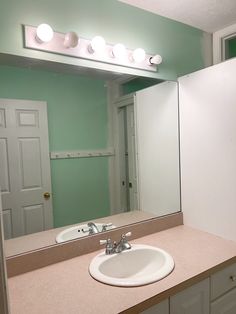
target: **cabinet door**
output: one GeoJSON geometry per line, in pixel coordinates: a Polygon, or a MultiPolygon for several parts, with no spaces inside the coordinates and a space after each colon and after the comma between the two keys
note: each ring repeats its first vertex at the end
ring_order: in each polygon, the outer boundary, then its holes
{"type": "Polygon", "coordinates": [[[211,303],[211,314],[235,314],[236,312],[236,289],[233,289],[233,290],[229,292],[215,301],[211,303]]]}
{"type": "Polygon", "coordinates": [[[199,283],[190,287],[190,288],[184,290],[170,298],[170,314],[209,314],[209,306],[210,308],[209,299],[209,279],[205,279],[207,280],[202,281],[199,283]]]}
{"type": "Polygon", "coordinates": [[[146,310],[140,313],[143,314],[169,314],[169,300],[167,300],[169,299],[165,300],[158,304],[153,306],[146,310]]]}

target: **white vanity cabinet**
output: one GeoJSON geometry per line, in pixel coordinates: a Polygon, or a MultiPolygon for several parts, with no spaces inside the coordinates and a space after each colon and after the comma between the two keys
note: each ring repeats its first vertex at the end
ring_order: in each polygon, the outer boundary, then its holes
{"type": "Polygon", "coordinates": [[[184,314],[182,313],[191,314],[209,314],[209,304],[210,300],[209,291],[210,282],[209,278],[206,279],[180,292],[172,297],[170,297],[170,314],[184,314]]]}
{"type": "Polygon", "coordinates": [[[236,263],[235,263],[216,273],[211,276],[211,314],[236,314],[236,263]]]}
{"type": "Polygon", "coordinates": [[[208,278],[176,294],[156,305],[142,312],[142,314],[213,314],[236,314],[236,263],[235,263],[217,272],[208,278]]]}
{"type": "Polygon", "coordinates": [[[209,292],[209,278],[208,278],[186,289],[154,306],[153,306],[146,310],[141,313],[143,314],[184,314],[182,313],[189,314],[209,314],[210,301],[209,292]]]}
{"type": "Polygon", "coordinates": [[[153,306],[146,310],[140,313],[143,314],[169,314],[169,299],[167,299],[163,301],[158,304],[153,306]]]}

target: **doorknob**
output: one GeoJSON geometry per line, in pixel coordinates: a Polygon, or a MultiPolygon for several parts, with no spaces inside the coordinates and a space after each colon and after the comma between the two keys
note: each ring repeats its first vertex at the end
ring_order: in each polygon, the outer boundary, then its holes
{"type": "Polygon", "coordinates": [[[49,199],[51,195],[49,192],[45,192],[43,195],[45,199],[49,199]]]}

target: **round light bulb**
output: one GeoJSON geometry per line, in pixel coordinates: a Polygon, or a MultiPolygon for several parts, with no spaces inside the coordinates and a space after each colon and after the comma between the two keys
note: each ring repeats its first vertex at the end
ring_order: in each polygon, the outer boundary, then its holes
{"type": "Polygon", "coordinates": [[[138,63],[140,63],[144,61],[146,57],[146,55],[145,50],[141,48],[138,48],[134,50],[133,53],[133,60],[138,63]]]}
{"type": "Polygon", "coordinates": [[[157,65],[162,63],[162,57],[160,55],[156,55],[154,56],[149,59],[149,63],[152,65],[157,65]]]}
{"type": "Polygon", "coordinates": [[[36,34],[36,38],[38,42],[42,43],[46,43],[52,40],[53,36],[54,35],[53,30],[50,25],[46,24],[41,24],[37,27],[36,34]]]}
{"type": "Polygon", "coordinates": [[[106,44],[105,39],[103,37],[99,36],[95,36],[91,41],[89,47],[89,52],[92,53],[100,53],[104,51],[106,44]]]}
{"type": "Polygon", "coordinates": [[[112,53],[113,57],[117,58],[118,59],[122,59],[127,55],[127,51],[125,46],[123,44],[119,43],[115,45],[114,46],[112,50],[112,53]]]}
{"type": "Polygon", "coordinates": [[[78,37],[77,33],[73,32],[70,32],[66,33],[64,40],[64,46],[67,48],[75,48],[77,46],[79,41],[79,37],[78,37]]]}

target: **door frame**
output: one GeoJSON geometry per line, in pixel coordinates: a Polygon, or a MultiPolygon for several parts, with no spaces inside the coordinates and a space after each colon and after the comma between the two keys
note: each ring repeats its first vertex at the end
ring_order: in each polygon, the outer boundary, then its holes
{"type": "MultiPolygon", "coordinates": [[[[108,146],[114,147],[115,155],[109,158],[109,181],[110,199],[110,203],[111,215],[119,213],[121,206],[121,192],[122,194],[120,183],[120,163],[119,156],[117,153],[119,150],[119,124],[118,109],[122,107],[127,106],[131,104],[135,104],[135,98],[134,93],[123,96],[122,93],[122,85],[133,78],[121,78],[113,81],[108,81],[106,85],[107,86],[108,102],[108,119],[109,123],[108,128],[109,128],[109,132],[108,146]]],[[[137,199],[139,209],[139,198],[138,201],[137,199]]]]}
{"type": "Polygon", "coordinates": [[[7,276],[6,262],[5,258],[4,249],[4,244],[3,225],[3,215],[2,211],[1,192],[0,195],[0,299],[4,301],[0,303],[0,312],[3,314],[9,314],[10,312],[9,308],[8,295],[7,276]]]}
{"type": "Polygon", "coordinates": [[[229,26],[214,33],[213,34],[213,64],[216,64],[222,62],[226,60],[225,58],[226,56],[225,54],[226,40],[236,37],[236,24],[234,24],[229,26]]]}

